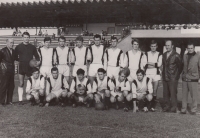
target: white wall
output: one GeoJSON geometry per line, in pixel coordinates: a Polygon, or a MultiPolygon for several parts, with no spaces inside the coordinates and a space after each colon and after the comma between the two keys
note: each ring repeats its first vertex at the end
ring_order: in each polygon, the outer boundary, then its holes
{"type": "Polygon", "coordinates": [[[14,31],[14,29],[0,29],[0,35],[12,35],[14,31]]]}
{"type": "MultiPolygon", "coordinates": [[[[58,31],[57,30],[59,29],[55,28],[41,28],[42,32],[44,29],[45,33],[47,29],[48,35],[53,35],[53,32],[57,37],[58,33],[57,35],[58,31]]],[[[38,27],[37,33],[38,33],[40,29],[38,27]]]]}
{"type": "MultiPolygon", "coordinates": [[[[87,30],[92,33],[97,34],[97,33],[100,34],[102,33],[102,30],[107,31],[107,28],[110,27],[115,27],[115,23],[91,23],[87,24],[87,30]]],[[[83,25],[83,30],[86,30],[86,24],[83,25]]],[[[116,27],[115,29],[115,34],[116,32],[116,27]]]]}

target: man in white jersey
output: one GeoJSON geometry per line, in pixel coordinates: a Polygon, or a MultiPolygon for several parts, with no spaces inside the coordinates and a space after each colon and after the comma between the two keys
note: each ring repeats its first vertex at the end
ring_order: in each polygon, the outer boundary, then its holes
{"type": "Polygon", "coordinates": [[[59,74],[58,68],[57,67],[53,67],[51,70],[51,77],[50,75],[48,79],[47,77],[46,93],[46,106],[49,106],[49,103],[54,100],[59,100],[59,101],[61,104],[61,106],[65,106],[66,102],[67,94],[69,91],[69,87],[68,83],[62,74],[59,74]]]}
{"type": "Polygon", "coordinates": [[[147,63],[145,67],[146,71],[146,76],[152,79],[153,85],[153,100],[151,102],[151,106],[150,111],[153,111],[154,113],[156,104],[157,91],[159,83],[159,82],[161,78],[160,73],[161,75],[159,67],[161,67],[162,63],[162,54],[157,51],[156,51],[158,47],[157,44],[158,43],[154,40],[152,40],[150,45],[151,51],[150,51],[146,53],[147,59],[147,63]]]}
{"type": "Polygon", "coordinates": [[[76,73],[79,68],[83,69],[85,72],[86,77],[87,75],[87,65],[86,67],[87,60],[88,50],[89,48],[84,47],[83,44],[83,37],[79,36],[76,38],[76,46],[78,46],[74,48],[75,60],[75,64],[73,70],[73,76],[76,76],[76,73]]]}
{"type": "Polygon", "coordinates": [[[89,69],[89,76],[91,84],[93,83],[94,79],[95,79],[97,74],[97,70],[100,68],[104,68],[104,55],[105,47],[102,45],[100,45],[101,37],[100,35],[96,34],[94,37],[94,43],[96,43],[89,48],[90,49],[91,59],[91,63],[89,69]]]}
{"type": "Polygon", "coordinates": [[[111,85],[113,85],[111,80],[110,78],[106,76],[106,72],[103,68],[99,68],[98,71],[98,76],[95,80],[94,82],[96,83],[97,87],[96,92],[94,94],[94,99],[96,103],[103,102],[105,106],[105,109],[108,110],[110,102],[110,91],[113,86],[111,85]]]}
{"type": "Polygon", "coordinates": [[[138,101],[142,104],[143,108],[144,113],[145,112],[148,112],[148,107],[150,106],[150,102],[152,99],[153,98],[152,93],[153,93],[152,80],[149,78],[145,76],[145,74],[144,70],[138,69],[136,73],[137,75],[137,77],[134,81],[133,79],[132,88],[132,93],[130,93],[126,98],[128,102],[129,100],[129,102],[133,101],[133,112],[139,111],[138,110],[138,105],[136,105],[136,101],[138,101]]]}
{"type": "Polygon", "coordinates": [[[140,51],[139,50],[139,40],[137,39],[133,39],[131,43],[132,43],[132,45],[133,49],[129,51],[126,52],[126,54],[128,62],[128,66],[130,70],[130,77],[129,75],[128,79],[131,83],[136,77],[136,71],[139,69],[144,69],[145,66],[147,62],[146,55],[144,54],[140,51]]]}
{"type": "Polygon", "coordinates": [[[128,75],[129,77],[130,72],[124,69],[119,72],[119,77],[116,79],[115,79],[112,81],[113,83],[111,90],[111,97],[110,99],[111,103],[116,103],[116,108],[118,111],[119,107],[119,102],[125,102],[125,106],[124,111],[127,111],[128,106],[126,98],[125,98],[129,93],[131,89],[130,88],[130,84],[127,78],[128,75]]]}
{"type": "Polygon", "coordinates": [[[66,40],[64,36],[60,36],[58,39],[59,43],[59,46],[55,49],[56,59],[57,68],[58,68],[60,74],[64,75],[66,80],[69,82],[69,74],[70,70],[68,65],[69,61],[69,56],[70,50],[69,48],[65,46],[65,42],[66,40]]]}
{"type": "Polygon", "coordinates": [[[51,75],[51,69],[54,64],[54,55],[53,57],[54,53],[52,52],[54,52],[53,48],[49,48],[49,46],[51,42],[51,38],[49,37],[45,37],[44,40],[44,45],[43,47],[38,49],[38,52],[40,56],[41,65],[40,68],[40,72],[45,78],[51,75]]]}
{"type": "Polygon", "coordinates": [[[34,106],[38,100],[40,101],[39,106],[43,106],[44,104],[44,100],[45,96],[44,89],[45,80],[43,76],[44,75],[40,75],[40,72],[38,68],[33,68],[32,71],[32,76],[27,80],[26,93],[26,99],[30,101],[32,106],[34,106]]]}
{"type": "MultiPolygon", "coordinates": [[[[69,97],[73,105],[71,106],[76,107],[78,103],[82,103],[87,104],[87,107],[90,107],[93,101],[93,93],[94,91],[92,87],[91,86],[90,82],[85,76],[85,71],[81,68],[77,70],[77,77],[74,77],[74,78],[71,84],[70,91],[68,94],[68,99],[69,97]]],[[[95,87],[96,89],[96,86],[95,87]]]]}
{"type": "Polygon", "coordinates": [[[116,78],[114,79],[118,78],[118,74],[120,70],[120,68],[123,68],[127,66],[127,59],[125,64],[124,58],[123,51],[118,48],[117,47],[117,38],[115,37],[111,37],[111,48],[105,50],[105,54],[104,58],[105,57],[104,61],[105,65],[105,70],[107,70],[107,76],[111,78],[111,79],[116,78]]]}

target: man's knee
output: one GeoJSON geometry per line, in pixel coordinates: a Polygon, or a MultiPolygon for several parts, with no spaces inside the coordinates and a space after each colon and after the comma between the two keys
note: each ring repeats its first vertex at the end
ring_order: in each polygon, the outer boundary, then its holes
{"type": "Polygon", "coordinates": [[[45,95],[44,90],[39,90],[39,94],[40,96],[44,96],[45,95]]]}
{"type": "Polygon", "coordinates": [[[93,99],[93,94],[89,94],[86,96],[90,99],[93,99]]]}
{"type": "Polygon", "coordinates": [[[112,102],[110,103],[115,103],[116,101],[115,97],[111,96],[110,101],[112,102]]]}
{"type": "Polygon", "coordinates": [[[151,101],[153,98],[152,94],[148,94],[147,96],[146,94],[146,99],[149,101],[151,101]]]}
{"type": "Polygon", "coordinates": [[[123,91],[123,95],[125,98],[128,94],[128,91],[123,91]]]}
{"type": "Polygon", "coordinates": [[[109,90],[105,90],[105,95],[106,97],[110,97],[110,91],[109,90]]]}
{"type": "Polygon", "coordinates": [[[63,97],[67,97],[68,93],[67,90],[66,90],[62,92],[61,95],[63,97]]]}
{"type": "Polygon", "coordinates": [[[126,96],[127,101],[131,101],[133,97],[131,93],[126,96]]]}
{"type": "Polygon", "coordinates": [[[29,94],[27,94],[26,97],[27,100],[31,100],[29,99],[33,98],[33,95],[29,94]]]}
{"type": "Polygon", "coordinates": [[[122,95],[117,98],[117,99],[119,102],[123,102],[124,100],[124,96],[122,95]]]}

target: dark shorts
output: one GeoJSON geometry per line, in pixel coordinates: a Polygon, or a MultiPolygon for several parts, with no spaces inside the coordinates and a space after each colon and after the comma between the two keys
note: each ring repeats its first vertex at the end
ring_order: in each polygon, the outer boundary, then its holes
{"type": "Polygon", "coordinates": [[[19,65],[19,74],[22,75],[27,75],[25,76],[30,77],[32,74],[32,69],[29,64],[29,62],[20,62],[19,65]]]}

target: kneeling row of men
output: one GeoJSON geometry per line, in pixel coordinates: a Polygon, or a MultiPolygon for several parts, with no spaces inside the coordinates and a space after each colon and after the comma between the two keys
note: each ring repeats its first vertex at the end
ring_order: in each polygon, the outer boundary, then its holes
{"type": "Polygon", "coordinates": [[[137,77],[131,85],[127,78],[129,76],[130,72],[128,68],[120,71],[117,79],[111,79],[106,76],[106,72],[103,68],[99,68],[97,72],[98,76],[92,84],[90,82],[85,76],[85,71],[82,69],[78,69],[76,73],[77,73],[77,77],[73,79],[70,87],[64,76],[60,74],[57,67],[53,67],[51,70],[51,74],[46,81],[44,77],[40,73],[39,68],[33,68],[32,75],[27,82],[26,93],[27,100],[31,100],[31,105],[35,105],[38,100],[40,106],[50,106],[48,105],[57,99],[61,105],[61,106],[65,106],[67,102],[71,102],[73,107],[75,107],[80,103],[86,104],[90,108],[94,103],[98,103],[102,102],[105,106],[105,109],[108,109],[110,107],[110,103],[115,103],[115,108],[119,110],[119,104],[123,102],[125,107],[124,106],[124,111],[128,111],[132,102],[133,108],[133,112],[138,111],[138,101],[142,101],[143,105],[143,109],[146,113],[150,107],[150,106],[154,106],[154,103],[151,103],[153,90],[152,87],[152,83],[151,79],[145,76],[145,72],[139,68],[136,73],[137,77]]]}

